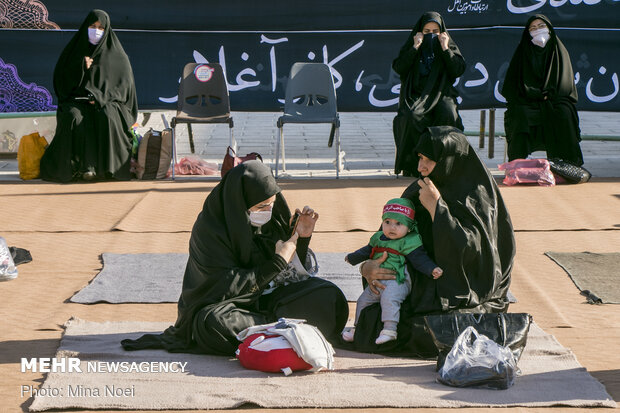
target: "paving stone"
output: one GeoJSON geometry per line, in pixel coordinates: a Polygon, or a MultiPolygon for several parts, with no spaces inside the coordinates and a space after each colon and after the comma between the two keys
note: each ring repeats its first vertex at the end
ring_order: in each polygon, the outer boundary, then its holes
{"type": "MultiPolygon", "coordinates": [[[[344,153],[344,170],[340,173],[341,178],[384,177],[394,178],[394,144],[392,128],[393,113],[357,113],[340,113],[341,125],[340,131],[341,149],[344,153]]],[[[329,148],[327,143],[331,126],[324,124],[286,124],[284,128],[284,135],[287,176],[294,178],[324,178],[335,177],[335,147],[329,148]]],[[[588,140],[588,136],[620,137],[620,117],[617,113],[595,112],[580,112],[580,127],[584,139],[581,144],[586,167],[594,176],[607,177],[620,177],[620,141],[588,140]]],[[[255,151],[261,153],[265,162],[275,167],[275,150],[280,135],[276,122],[281,113],[261,112],[232,112],[235,125],[233,132],[239,155],[255,151]]],[[[479,149],[480,110],[461,111],[461,115],[470,142],[488,168],[495,174],[502,174],[497,169],[497,165],[505,161],[505,144],[503,124],[504,109],[496,109],[495,114],[494,158],[488,158],[488,137],[485,137],[484,147],[479,149]]],[[[229,129],[227,125],[197,124],[192,126],[196,152],[207,161],[220,164],[229,143],[229,129]]],[[[158,130],[163,129],[162,113],[170,121],[175,113],[171,111],[153,113],[148,122],[143,124],[144,114],[138,119],[141,124],[138,131],[143,134],[150,128],[158,130]]],[[[0,159],[0,180],[19,180],[16,159],[0,159]]],[[[187,126],[181,125],[176,130],[176,146],[178,157],[190,154],[187,126]]],[[[532,157],[545,157],[545,152],[535,152],[532,157]]],[[[489,110],[487,111],[485,128],[488,135],[489,110]]]]}

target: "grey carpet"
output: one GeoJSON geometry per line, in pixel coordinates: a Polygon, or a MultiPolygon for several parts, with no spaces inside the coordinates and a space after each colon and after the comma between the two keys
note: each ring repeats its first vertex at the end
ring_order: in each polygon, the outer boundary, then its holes
{"type": "Polygon", "coordinates": [[[555,252],[548,251],[544,253],[566,271],[577,287],[588,300],[590,303],[599,303],[620,304],[620,283],[618,283],[618,277],[620,273],[620,253],[603,253],[581,252],[577,253],[555,252]]]}
{"type": "MultiPolygon", "coordinates": [[[[69,298],[71,302],[86,304],[102,302],[113,303],[154,303],[177,302],[181,292],[183,274],[188,257],[187,253],[154,253],[126,254],[102,253],[103,269],[88,285],[69,298]]],[[[341,289],[349,302],[356,302],[362,291],[361,278],[357,268],[344,262],[345,253],[318,253],[316,255],[319,266],[318,276],[331,281],[341,289]]],[[[510,303],[518,302],[509,290],[508,296],[510,303]]]]}
{"type": "Polygon", "coordinates": [[[134,338],[145,332],[162,331],[170,323],[124,322],[97,323],[73,319],[67,323],[67,328],[55,358],[78,357],[83,372],[49,373],[40,388],[59,389],[60,397],[47,397],[43,394],[37,395],[30,407],[31,411],[58,409],[216,409],[237,408],[248,403],[265,408],[290,408],[451,407],[487,406],[491,407],[536,406],[617,407],[605,388],[580,365],[573,354],[533,323],[526,348],[519,364],[522,374],[509,390],[496,390],[448,387],[436,382],[435,361],[388,357],[340,350],[336,351],[335,370],[315,373],[299,372],[287,377],[280,374],[269,374],[245,369],[233,358],[203,355],[174,354],[159,350],[125,352],[119,344],[122,338],[134,338]],[[110,366],[112,362],[140,363],[187,362],[186,372],[112,372],[102,373],[101,366],[110,366]],[[128,389],[128,395],[113,398],[108,391],[114,389],[128,389]],[[87,364],[99,366],[97,371],[87,371],[87,364]]]}
{"type": "MultiPolygon", "coordinates": [[[[180,295],[185,267],[188,257],[187,253],[164,253],[124,254],[102,253],[103,269],[88,285],[71,297],[70,301],[78,303],[95,303],[99,302],[116,303],[152,303],[177,302],[180,295]]],[[[345,253],[316,253],[319,269],[318,276],[329,280],[336,284],[344,293],[348,301],[356,301],[362,290],[361,280],[357,268],[344,262],[345,253]]]]}

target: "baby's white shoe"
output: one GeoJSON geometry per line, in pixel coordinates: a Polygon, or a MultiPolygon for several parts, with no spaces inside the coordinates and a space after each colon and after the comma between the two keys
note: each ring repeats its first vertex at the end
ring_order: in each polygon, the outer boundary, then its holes
{"type": "Polygon", "coordinates": [[[380,334],[375,341],[377,345],[385,343],[396,339],[397,337],[397,331],[393,330],[390,330],[384,329],[382,330],[381,330],[380,334]]]}
{"type": "Polygon", "coordinates": [[[349,342],[353,342],[354,340],[354,336],[355,330],[354,328],[346,331],[344,331],[342,333],[342,337],[344,341],[349,342]]]}

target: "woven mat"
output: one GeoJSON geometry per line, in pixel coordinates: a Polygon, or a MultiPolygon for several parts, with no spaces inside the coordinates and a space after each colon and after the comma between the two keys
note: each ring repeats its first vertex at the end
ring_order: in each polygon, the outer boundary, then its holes
{"type": "MultiPolygon", "coordinates": [[[[124,254],[102,253],[103,269],[89,284],[74,295],[69,301],[83,304],[100,302],[115,303],[152,303],[177,302],[181,292],[183,276],[188,257],[187,253],[163,253],[124,254]]],[[[344,261],[345,253],[327,253],[316,252],[319,269],[318,276],[331,281],[341,289],[348,301],[356,301],[362,291],[361,278],[357,269],[344,261]]]]}
{"type": "Polygon", "coordinates": [[[251,404],[266,408],[454,407],[483,406],[497,407],[516,406],[616,406],[601,384],[589,375],[568,350],[534,324],[531,328],[526,349],[519,363],[523,375],[517,378],[514,386],[507,390],[496,390],[450,387],[437,383],[433,361],[389,357],[338,350],[335,359],[335,370],[317,373],[301,372],[288,377],[243,369],[234,358],[204,355],[172,354],[159,349],[125,353],[119,343],[124,338],[132,338],[149,331],[162,331],[169,323],[137,322],[112,322],[98,323],[74,319],[68,322],[56,358],[79,358],[82,372],[49,373],[41,388],[59,389],[59,397],[47,397],[39,393],[30,407],[30,411],[77,408],[94,409],[226,409],[251,404]],[[139,363],[176,362],[186,363],[184,372],[108,372],[113,362],[147,366],[139,363]],[[87,371],[88,364],[97,366],[96,371],[87,371]]]}
{"type": "MultiPolygon", "coordinates": [[[[113,303],[154,303],[177,302],[182,288],[182,281],[188,254],[182,253],[160,253],[124,254],[102,253],[103,269],[90,283],[71,297],[70,302],[86,304],[102,302],[113,303]]],[[[360,275],[357,268],[343,261],[346,253],[335,253],[317,252],[316,255],[319,266],[318,276],[332,282],[342,290],[348,302],[356,302],[363,289],[360,275]]],[[[511,303],[518,302],[509,290],[508,298],[511,303]]]]}
{"type": "Polygon", "coordinates": [[[618,282],[618,275],[620,267],[620,253],[601,253],[583,252],[573,253],[548,251],[544,253],[566,271],[572,280],[589,302],[594,303],[599,303],[620,304],[620,285],[618,282]]]}

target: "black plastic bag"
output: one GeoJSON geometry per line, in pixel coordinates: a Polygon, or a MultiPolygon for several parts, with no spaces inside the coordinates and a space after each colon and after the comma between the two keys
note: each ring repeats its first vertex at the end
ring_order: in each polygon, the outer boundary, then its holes
{"type": "Polygon", "coordinates": [[[443,366],[439,371],[438,381],[449,386],[460,387],[467,387],[476,386],[497,389],[507,389],[513,385],[516,376],[520,374],[515,357],[508,348],[498,344],[484,335],[478,333],[472,326],[466,328],[458,338],[446,358],[443,366]]]}

